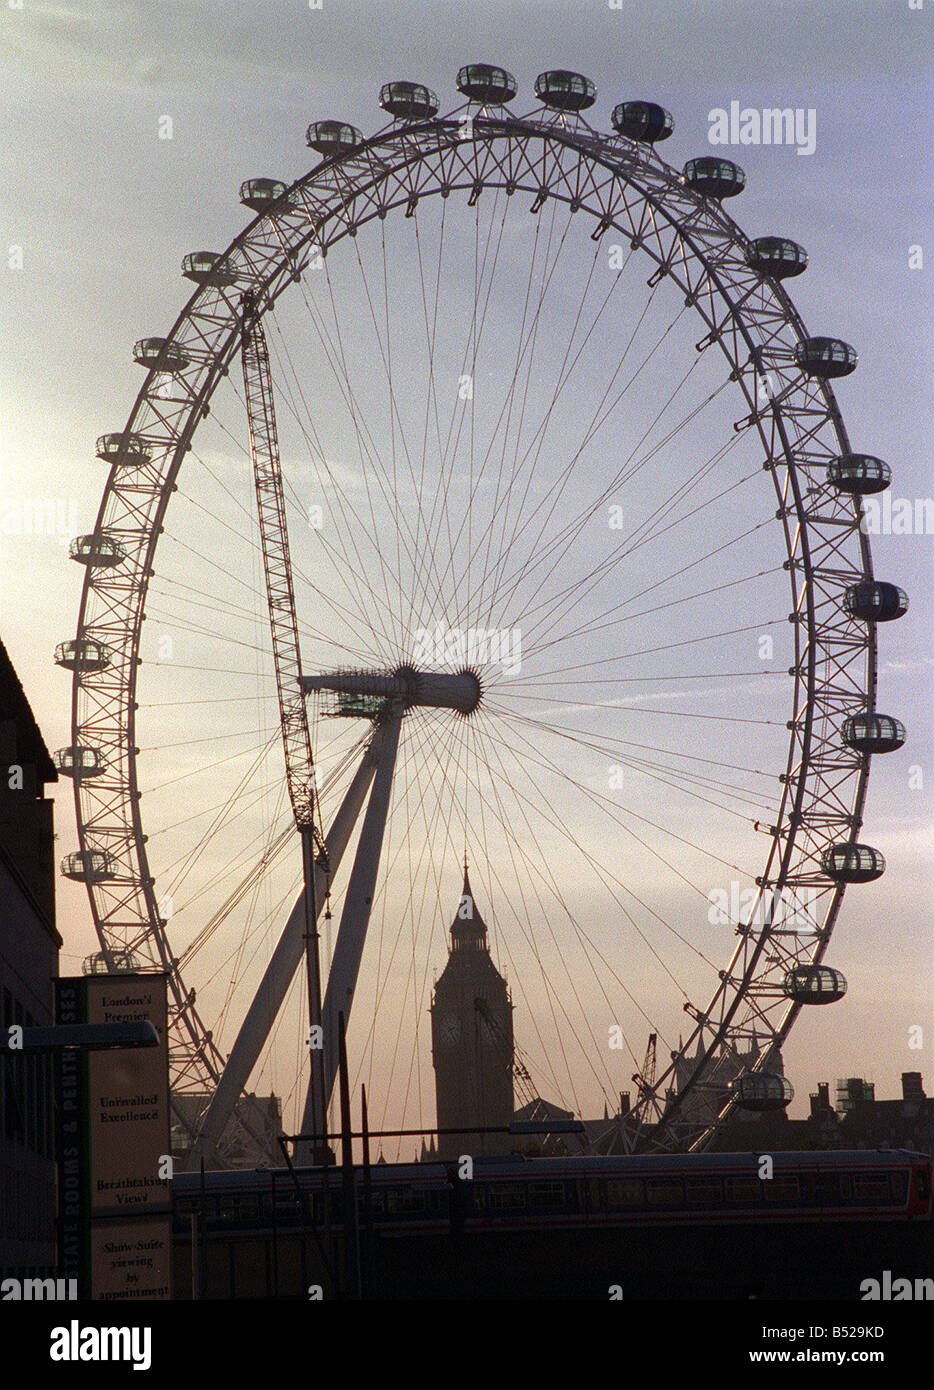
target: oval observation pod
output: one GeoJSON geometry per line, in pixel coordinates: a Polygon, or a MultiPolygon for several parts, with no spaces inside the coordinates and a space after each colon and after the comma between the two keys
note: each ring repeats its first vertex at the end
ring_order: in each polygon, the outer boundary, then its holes
{"type": "Polygon", "coordinates": [[[854,495],[866,495],[882,492],[889,487],[891,480],[891,470],[888,464],[877,457],[859,454],[848,454],[837,456],[827,466],[827,477],[829,482],[843,492],[854,495]]]}
{"type": "Polygon", "coordinates": [[[92,883],[113,879],[116,875],[117,862],[110,852],[92,849],[75,851],[65,856],[61,862],[61,874],[71,880],[92,883]]]}
{"type": "Polygon", "coordinates": [[[461,67],[457,75],[456,84],[459,91],[473,101],[483,104],[498,105],[508,103],[516,96],[518,88],[516,78],[503,68],[486,64],[470,64],[461,67]]]}
{"type": "Polygon", "coordinates": [[[89,567],[113,567],[119,564],[125,559],[126,553],[121,544],[114,538],[105,533],[96,533],[77,537],[70,543],[69,552],[70,558],[89,567]]]}
{"type": "Polygon", "coordinates": [[[309,125],[306,132],[306,143],[324,157],[337,157],[349,153],[363,143],[362,132],[350,124],[334,120],[320,120],[309,125]]]}
{"type": "Polygon", "coordinates": [[[742,168],[731,161],[713,156],[703,156],[688,161],[683,168],[683,177],[688,186],[704,196],[712,199],[719,200],[738,195],[745,187],[746,177],[742,168]]]}
{"type": "Polygon", "coordinates": [[[106,768],[107,764],[100,750],[92,746],[72,745],[57,750],[53,755],[53,763],[59,774],[77,779],[99,776],[106,768]]]}
{"type": "Polygon", "coordinates": [[[90,638],[81,638],[62,642],[55,649],[55,663],[64,668],[81,673],[96,672],[107,668],[111,663],[111,654],[108,648],[102,643],[90,638]]]}
{"type": "Polygon", "coordinates": [[[909,601],[906,592],[897,585],[880,581],[862,581],[846,589],[843,598],[843,607],[851,616],[870,622],[886,622],[900,619],[908,611],[909,601]]]}
{"type": "Polygon", "coordinates": [[[906,738],[906,731],[904,725],[894,717],[885,714],[873,713],[862,713],[846,718],[841,727],[841,737],[845,745],[862,752],[875,753],[886,753],[895,751],[902,747],[906,738]]]}
{"type": "Polygon", "coordinates": [[[221,287],[228,287],[236,283],[237,277],[231,268],[224,264],[224,254],[207,251],[196,251],[185,256],[182,263],[182,272],[184,276],[199,285],[221,287]]]}
{"type": "Polygon", "coordinates": [[[86,975],[94,975],[120,973],[138,973],[143,967],[140,958],[131,949],[114,949],[109,952],[99,951],[85,958],[82,964],[82,973],[86,975]]]}
{"type": "Polygon", "coordinates": [[[397,119],[414,120],[429,119],[437,114],[439,103],[437,95],[422,84],[410,82],[389,82],[382,87],[379,96],[379,106],[397,119]]]}
{"type": "Polygon", "coordinates": [[[150,337],[138,341],[133,347],[133,357],[135,362],[146,369],[162,372],[175,372],[183,369],[189,364],[190,358],[182,347],[162,337],[150,337]]]}
{"type": "Polygon", "coordinates": [[[806,269],[808,262],[807,252],[797,243],[787,238],[768,236],[754,239],[748,246],[745,258],[747,265],[768,278],[779,280],[799,275],[806,269]]]}
{"type": "Polygon", "coordinates": [[[821,379],[833,379],[847,376],[855,370],[858,363],[858,355],[854,347],[842,340],[828,337],[814,337],[799,341],[794,350],[795,363],[809,376],[821,379]]]}
{"type": "Polygon", "coordinates": [[[821,866],[824,873],[835,882],[846,883],[868,883],[880,878],[885,871],[886,862],[882,853],[873,847],[855,842],[841,842],[825,848],[821,856],[821,866]]]}
{"type": "Polygon", "coordinates": [[[760,1072],[742,1074],[734,1080],[730,1089],[737,1103],[741,1108],[755,1112],[772,1111],[787,1108],[794,1096],[793,1087],[787,1078],[778,1073],[760,1072]]]}
{"type": "Polygon", "coordinates": [[[96,443],[96,456],[107,463],[138,467],[151,461],[151,450],[147,442],[141,435],[131,432],[125,433],[110,433],[100,436],[96,443]]]}
{"type": "Polygon", "coordinates": [[[246,181],[241,185],[239,196],[242,203],[257,212],[265,211],[270,205],[277,202],[288,191],[285,183],[279,180],[270,178],[254,178],[246,181]]]}
{"type": "Polygon", "coordinates": [[[566,111],[577,112],[587,109],[593,105],[596,99],[596,90],[592,81],[579,73],[562,70],[552,70],[541,73],[536,79],[534,87],[535,94],[543,104],[554,109],[566,111]]]}
{"type": "Polygon", "coordinates": [[[656,103],[641,101],[631,101],[618,104],[612,112],[611,121],[614,129],[621,135],[640,142],[653,143],[667,139],[673,133],[674,123],[671,113],[656,103]]]}
{"type": "Polygon", "coordinates": [[[807,1005],[821,1005],[836,1002],[843,998],[847,990],[847,981],[841,972],[824,965],[797,965],[786,973],[783,984],[785,996],[800,1004],[807,1005]]]}

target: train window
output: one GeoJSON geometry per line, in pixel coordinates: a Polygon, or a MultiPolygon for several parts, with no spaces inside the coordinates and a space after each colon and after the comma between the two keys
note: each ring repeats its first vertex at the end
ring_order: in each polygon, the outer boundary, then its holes
{"type": "Polygon", "coordinates": [[[916,1176],[918,1197],[922,1200],[926,1200],[930,1195],[930,1178],[928,1170],[921,1168],[915,1170],[916,1176]]]}
{"type": "Polygon", "coordinates": [[[853,1195],[858,1200],[882,1199],[887,1201],[892,1195],[892,1187],[891,1178],[888,1173],[876,1174],[858,1173],[853,1176],[853,1195]]]}
{"type": "Polygon", "coordinates": [[[387,1192],[387,1209],[390,1214],[407,1213],[421,1210],[424,1205],[424,1198],[422,1193],[409,1191],[402,1189],[395,1189],[387,1192]]]}
{"type": "Polygon", "coordinates": [[[234,1195],[223,1195],[218,1198],[217,1205],[217,1216],[223,1220],[234,1220],[238,1215],[238,1198],[234,1195]]]}
{"type": "Polygon", "coordinates": [[[758,1178],[748,1177],[729,1177],[724,1181],[727,1201],[747,1203],[760,1201],[762,1185],[758,1178]]]}
{"type": "Polygon", "coordinates": [[[800,1190],[798,1178],[790,1176],[776,1176],[771,1179],[763,1181],[762,1187],[764,1195],[767,1201],[779,1202],[784,1201],[796,1201],[800,1199],[800,1190]]]}
{"type": "Polygon", "coordinates": [[[663,1205],[680,1204],[683,1200],[682,1187],[680,1181],[665,1179],[647,1180],[646,1187],[647,1200],[650,1204],[663,1205]]]}
{"type": "Polygon", "coordinates": [[[515,1207],[526,1207],[526,1194],[524,1189],[515,1184],[490,1184],[488,1191],[488,1205],[491,1210],[500,1210],[515,1207]]]}
{"type": "Polygon", "coordinates": [[[563,1206],[565,1201],[565,1187],[564,1182],[537,1182],[529,1185],[529,1205],[536,1208],[556,1206],[563,1206]]]}
{"type": "Polygon", "coordinates": [[[722,1199],[722,1192],[720,1182],[716,1180],[687,1180],[685,1186],[686,1202],[693,1204],[719,1203],[722,1199]]]}
{"type": "Polygon", "coordinates": [[[908,1197],[909,1175],[903,1172],[899,1173],[890,1173],[891,1195],[893,1201],[900,1204],[907,1202],[908,1197]]]}
{"type": "Polygon", "coordinates": [[[607,1181],[607,1200],[609,1205],[615,1207],[641,1205],[644,1199],[643,1192],[643,1185],[641,1179],[612,1179],[607,1181]]]}

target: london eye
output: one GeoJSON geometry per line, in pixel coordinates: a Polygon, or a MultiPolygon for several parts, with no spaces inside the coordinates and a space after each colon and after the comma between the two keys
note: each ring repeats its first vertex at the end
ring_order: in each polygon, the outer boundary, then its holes
{"type": "Polygon", "coordinates": [[[332,118],[308,126],[313,166],[291,183],[265,174],[240,188],[250,219],[225,250],[190,252],[181,269],[194,289],[169,331],[134,346],[145,379],[124,426],[101,433],[96,455],[109,470],[94,531],[71,545],[84,573],[77,632],[55,655],[73,674],[72,742],[55,759],[74,784],[79,842],[62,871],[87,885],[103,969],[150,968],[168,973],[172,1094],[207,1097],[196,1119],[179,1104],[194,1149],[223,1162],[223,1135],[248,1085],[282,1090],[298,1123],[321,1133],[336,1071],[336,1017],[344,1015],[352,1074],[375,1082],[388,1115],[426,1122],[426,1010],[465,859],[515,998],[517,1035],[534,1089],[580,1114],[633,1088],[626,1128],[633,1148],[703,1149],[734,1110],[786,1107],[793,1092],[776,1059],[801,1010],[841,1003],[847,980],[827,955],[846,889],[880,877],[884,855],[861,836],[870,758],[899,749],[906,730],[876,706],[876,627],[907,611],[904,591],[874,576],[861,499],[889,486],[889,465],[850,442],[832,384],[858,367],[851,344],[807,329],[786,288],[809,264],[803,247],[776,228],[749,237],[727,211],[746,187],[742,168],[719,155],[664,162],[673,117],[652,101],[619,101],[606,133],[590,123],[597,93],[583,75],[557,70],[539,74],[528,110],[503,68],[465,65],[451,112],[418,82],[387,82],[378,99],[385,121],[373,136],[332,118]],[[646,1035],[659,1040],[659,1065],[644,1062],[646,1035]],[[307,1046],[317,1020],[324,1047],[307,1046]]]}

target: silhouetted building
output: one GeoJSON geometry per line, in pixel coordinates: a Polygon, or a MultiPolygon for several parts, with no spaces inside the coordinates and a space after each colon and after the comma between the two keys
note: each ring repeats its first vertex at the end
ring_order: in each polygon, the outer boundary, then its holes
{"type": "Polygon", "coordinates": [[[620,1092],[617,1114],[610,1116],[605,1103],[603,1120],[583,1121],[584,1133],[581,1137],[568,1136],[568,1153],[584,1152],[602,1156],[623,1155],[631,1152],[632,1142],[631,1097],[630,1092],[620,1092]]]}
{"type": "Polygon", "coordinates": [[[874,1100],[874,1087],[873,1083],[865,1081],[860,1077],[837,1079],[836,1086],[836,1109],[838,1114],[843,1115],[856,1109],[863,1104],[874,1100]]]}
{"type": "Polygon", "coordinates": [[[934,1099],[925,1096],[921,1074],[914,1072],[902,1074],[902,1099],[876,1100],[873,1085],[860,1078],[847,1078],[838,1088],[836,1109],[831,1105],[829,1083],[821,1082],[810,1096],[810,1113],[805,1120],[788,1119],[785,1113],[731,1118],[717,1135],[713,1148],[721,1152],[740,1150],[778,1148],[790,1150],[901,1148],[934,1155],[934,1099]]]}
{"type": "MultiPolygon", "coordinates": [[[[678,1121],[705,1125],[712,1122],[719,1113],[733,1081],[742,1074],[753,1069],[763,1053],[754,1032],[747,1052],[723,1052],[709,1063],[704,1073],[702,1084],[690,1091],[678,1111],[678,1121]]],[[[669,1102],[682,1091],[696,1067],[696,1060],[706,1055],[701,1035],[698,1042],[694,1059],[681,1058],[676,1062],[674,1084],[668,1094],[669,1102]]],[[[762,1070],[780,1076],[785,1074],[782,1053],[776,1046],[770,1046],[762,1063],[762,1070]]],[[[748,1112],[744,1112],[743,1120],[753,1118],[748,1112]]],[[[782,1110],[778,1123],[785,1116],[782,1110]]]]}
{"type": "Polygon", "coordinates": [[[451,943],[448,962],[437,981],[431,1006],[433,1063],[436,1076],[437,1121],[439,1129],[455,1128],[464,1132],[439,1137],[438,1154],[445,1159],[468,1153],[473,1155],[510,1152],[514,1143],[509,1135],[477,1135],[476,1128],[508,1126],[513,1118],[513,1041],[512,1006],[505,980],[498,972],[489,953],[486,925],[475,905],[465,865],[463,895],[450,931],[451,943]]]}
{"type": "MultiPolygon", "coordinates": [[[[545,1134],[518,1136],[512,1140],[514,1149],[528,1156],[557,1157],[579,1151],[580,1139],[578,1135],[545,1134]]],[[[545,1125],[553,1121],[569,1121],[575,1119],[574,1113],[536,1095],[527,1103],[516,1110],[513,1119],[518,1122],[545,1125]]]]}
{"type": "MultiPolygon", "coordinates": [[[[45,786],[58,776],[5,647],[0,642],[0,1008],[2,1028],[50,1025],[53,1021],[53,981],[57,975],[61,941],[55,926],[55,882],[52,802],[44,797],[45,786]]],[[[44,1055],[17,1056],[6,1052],[0,1054],[0,1269],[18,1277],[53,1273],[55,1258],[56,1171],[53,1120],[53,1062],[44,1055]]]]}
{"type": "MultiPolygon", "coordinates": [[[[281,1103],[277,1095],[261,1096],[245,1094],[240,1097],[236,1109],[227,1124],[218,1147],[225,1168],[248,1169],[281,1166],[283,1159],[278,1139],[282,1131],[281,1103]]],[[[180,1167],[184,1167],[192,1142],[192,1134],[197,1128],[212,1098],[208,1093],[172,1093],[171,1145],[173,1157],[180,1167]]]]}

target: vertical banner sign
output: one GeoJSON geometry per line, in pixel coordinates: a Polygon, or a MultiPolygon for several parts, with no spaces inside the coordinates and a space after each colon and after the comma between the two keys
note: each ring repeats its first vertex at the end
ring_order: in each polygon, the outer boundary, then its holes
{"type": "MultiPolygon", "coordinates": [[[[57,1145],[59,1189],[59,1216],[58,1227],[59,1277],[77,1280],[80,1296],[87,1296],[88,1234],[87,1138],[84,1057],[77,1050],[61,1049],[56,1057],[58,1106],[57,1145]]],[[[84,1023],[84,979],[57,978],[55,982],[56,1020],[59,1025],[75,1025],[84,1023]]]]}
{"type": "Polygon", "coordinates": [[[147,1300],[171,1298],[171,1235],[170,1190],[167,1168],[170,1158],[166,980],[159,974],[97,975],[59,981],[59,1005],[64,1009],[75,992],[76,1021],[90,1024],[152,1021],[162,1044],[152,1048],[118,1048],[73,1055],[82,1074],[72,1086],[74,1111],[68,1109],[69,1062],[64,1061],[60,1142],[62,1195],[61,1250],[63,1265],[67,1250],[80,1252],[79,1286],[83,1296],[105,1300],[147,1300]],[[69,1191],[79,1193],[79,1211],[76,1218],[68,1197],[69,1191]],[[70,1128],[77,1111],[78,1129],[70,1128]]]}

